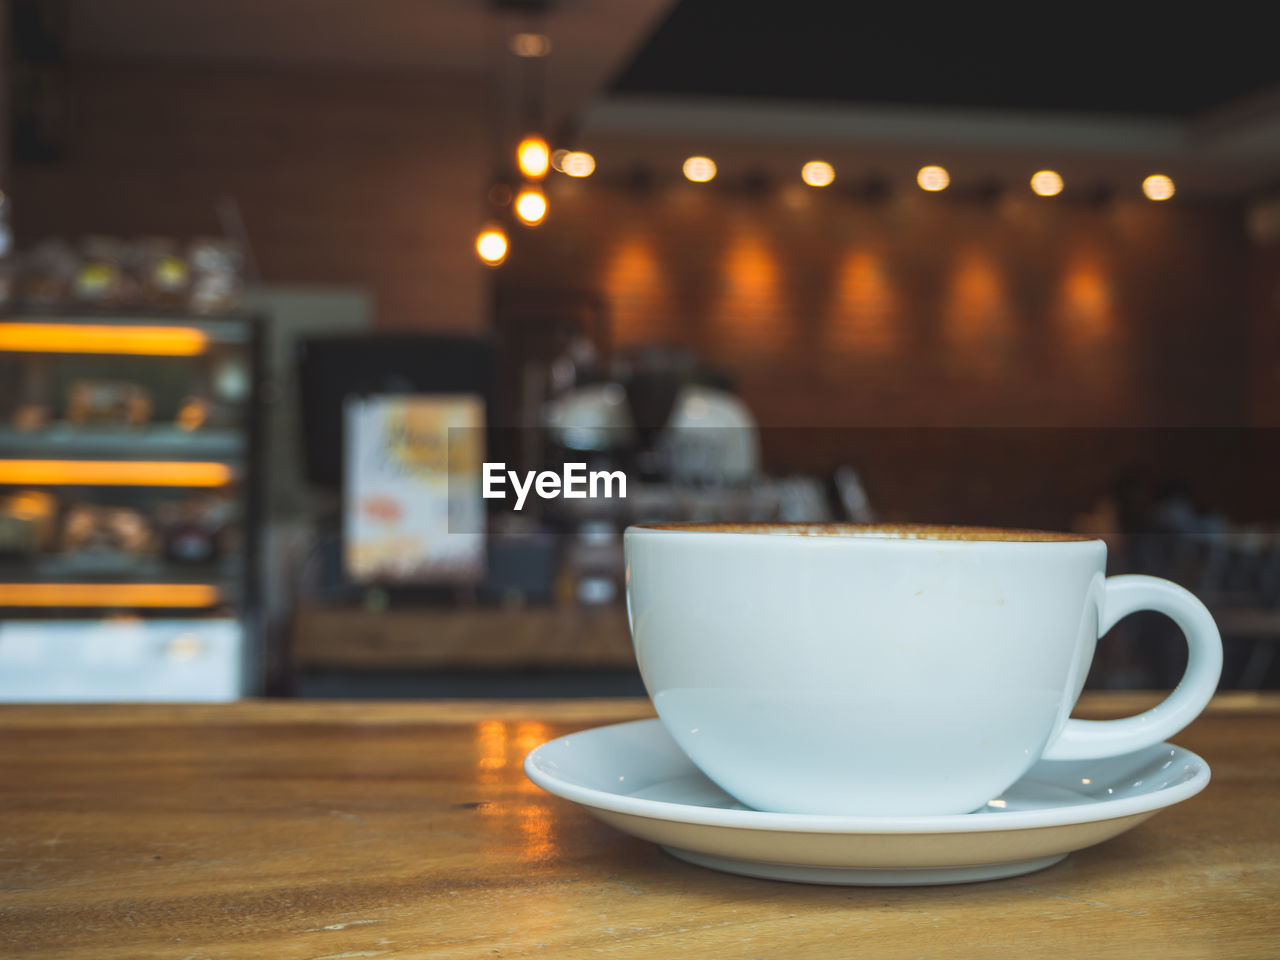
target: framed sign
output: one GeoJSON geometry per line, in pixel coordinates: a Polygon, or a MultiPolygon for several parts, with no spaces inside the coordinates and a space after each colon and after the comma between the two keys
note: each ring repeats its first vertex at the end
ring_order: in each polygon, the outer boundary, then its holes
{"type": "Polygon", "coordinates": [[[347,576],[354,582],[399,585],[475,582],[484,576],[484,512],[481,494],[481,472],[484,453],[484,401],[478,394],[349,396],[344,404],[344,559],[347,576]]]}

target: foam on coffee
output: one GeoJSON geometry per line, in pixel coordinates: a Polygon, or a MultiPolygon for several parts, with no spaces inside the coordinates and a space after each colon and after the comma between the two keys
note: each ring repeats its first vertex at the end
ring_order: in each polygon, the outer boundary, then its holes
{"type": "Polygon", "coordinates": [[[695,522],[666,522],[637,524],[640,529],[670,530],[675,531],[794,536],[824,536],[873,539],[995,542],[1087,542],[1098,538],[1076,534],[1009,528],[912,523],[873,523],[869,524],[847,523],[777,523],[695,522]]]}

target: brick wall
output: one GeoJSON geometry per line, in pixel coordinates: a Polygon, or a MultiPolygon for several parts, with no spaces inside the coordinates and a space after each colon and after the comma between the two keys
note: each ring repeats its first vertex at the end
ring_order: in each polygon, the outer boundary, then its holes
{"type": "Polygon", "coordinates": [[[1251,319],[1251,254],[1240,209],[1234,204],[1119,202],[1097,205],[1016,195],[991,202],[913,192],[872,203],[829,192],[782,188],[753,194],[676,183],[641,193],[597,181],[553,183],[549,217],[537,231],[517,231],[498,288],[561,288],[600,292],[608,306],[618,346],[663,341],[693,346],[707,362],[729,371],[762,426],[782,428],[765,432],[765,460],[774,471],[807,470],[822,474],[845,461],[864,466],[875,495],[917,518],[1065,523],[1134,465],[1210,487],[1208,500],[1243,503],[1238,473],[1224,481],[1216,464],[1153,434],[1032,431],[998,440],[963,431],[903,431],[912,427],[1243,427],[1252,418],[1251,369],[1275,369],[1276,340],[1251,319]],[[898,427],[881,438],[816,430],[837,427],[898,427]],[[1251,355],[1256,349],[1270,351],[1270,363],[1251,355]]]}
{"type": "Polygon", "coordinates": [[[787,191],[754,198],[682,184],[640,195],[602,185],[560,182],[552,195],[551,214],[538,231],[518,231],[499,285],[590,288],[606,295],[619,344],[665,341],[687,344],[736,375],[762,422],[784,425],[985,425],[1218,424],[1243,422],[1246,313],[1250,253],[1236,206],[1130,203],[1098,207],[1026,197],[989,205],[918,193],[871,204],[813,190],[787,202],[787,191]]]}
{"type": "Polygon", "coordinates": [[[239,204],[263,279],[271,283],[353,284],[368,287],[376,297],[379,323],[387,327],[477,331],[487,323],[486,279],[471,250],[491,158],[485,90],[446,77],[295,67],[77,64],[68,69],[67,157],[54,165],[22,165],[12,172],[16,228],[23,245],[51,235],[78,236],[87,233],[189,235],[220,230],[214,207],[220,195],[233,197],[239,204]]]}

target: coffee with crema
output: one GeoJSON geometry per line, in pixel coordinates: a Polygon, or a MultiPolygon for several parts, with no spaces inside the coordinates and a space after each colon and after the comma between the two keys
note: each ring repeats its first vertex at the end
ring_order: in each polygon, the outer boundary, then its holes
{"type": "Polygon", "coordinates": [[[648,523],[636,525],[633,530],[666,530],[700,532],[754,534],[782,536],[826,536],[850,538],[998,542],[1065,542],[1088,541],[1097,539],[1076,534],[1012,528],[912,523],[876,523],[872,524],[842,523],[786,523],[674,522],[670,523],[648,523]]]}

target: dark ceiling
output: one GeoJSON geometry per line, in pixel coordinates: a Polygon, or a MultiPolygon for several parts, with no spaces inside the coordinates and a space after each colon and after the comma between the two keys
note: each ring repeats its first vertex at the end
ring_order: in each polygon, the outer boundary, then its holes
{"type": "Polygon", "coordinates": [[[1091,10],[1073,4],[1034,2],[1000,12],[975,12],[973,5],[815,3],[748,0],[681,0],[614,85],[615,92],[631,94],[694,95],[1150,115],[1186,117],[1280,82],[1280,63],[1273,32],[1258,20],[1261,5],[1116,3],[1091,10]]]}

